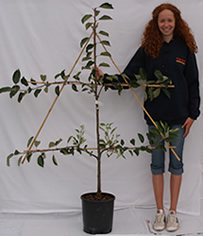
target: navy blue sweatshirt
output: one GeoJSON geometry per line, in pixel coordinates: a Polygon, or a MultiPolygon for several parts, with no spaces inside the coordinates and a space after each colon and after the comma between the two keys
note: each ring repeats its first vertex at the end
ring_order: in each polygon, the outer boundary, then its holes
{"type": "MultiPolygon", "coordinates": [[[[155,70],[160,70],[162,74],[169,77],[172,81],[172,83],[176,88],[168,88],[171,96],[169,99],[165,94],[161,92],[159,96],[152,101],[148,100],[143,104],[155,122],[160,120],[165,121],[169,124],[183,124],[186,120],[189,117],[195,120],[199,116],[200,112],[199,108],[200,104],[198,70],[195,55],[189,49],[185,43],[177,39],[173,39],[168,43],[164,41],[159,57],[156,59],[151,58],[153,57],[147,55],[144,49],[140,47],[130,61],[123,73],[127,75],[133,81],[135,78],[134,74],[138,74],[140,68],[145,69],[147,76],[147,80],[155,80],[157,79],[154,75],[155,70]]],[[[145,113],[145,117],[147,124],[151,124],[151,121],[145,113]]],[[[120,77],[121,81],[122,81],[121,75],[120,77]]]]}

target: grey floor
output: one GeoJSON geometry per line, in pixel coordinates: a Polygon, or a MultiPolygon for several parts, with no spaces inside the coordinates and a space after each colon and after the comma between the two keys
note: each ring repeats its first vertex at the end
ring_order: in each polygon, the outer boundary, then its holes
{"type": "MultiPolygon", "coordinates": [[[[80,210],[79,212],[60,213],[40,214],[10,214],[0,213],[0,236],[78,236],[89,235],[83,232],[82,218],[80,210]]],[[[122,236],[144,235],[150,235],[154,234],[151,226],[151,222],[153,222],[154,218],[155,209],[139,209],[134,207],[125,209],[115,210],[114,214],[113,231],[107,235],[122,236]]],[[[169,233],[166,231],[162,231],[161,235],[186,235],[190,236],[195,235],[203,235],[203,214],[199,216],[194,216],[179,214],[180,225],[180,229],[174,233],[169,233]]],[[[202,202],[201,211],[203,212],[203,200],[202,202]]]]}

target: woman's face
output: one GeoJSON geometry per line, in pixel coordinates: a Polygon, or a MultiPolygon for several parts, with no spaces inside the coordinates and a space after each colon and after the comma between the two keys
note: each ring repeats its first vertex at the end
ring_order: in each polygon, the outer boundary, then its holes
{"type": "Polygon", "coordinates": [[[165,9],[159,13],[158,20],[158,26],[161,33],[163,37],[163,39],[167,42],[171,42],[169,41],[173,38],[173,34],[175,27],[175,18],[173,12],[171,10],[165,9]]]}

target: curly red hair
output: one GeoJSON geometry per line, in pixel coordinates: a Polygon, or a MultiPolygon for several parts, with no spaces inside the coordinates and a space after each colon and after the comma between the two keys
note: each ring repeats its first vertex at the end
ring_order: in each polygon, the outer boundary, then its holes
{"type": "Polygon", "coordinates": [[[175,22],[174,37],[184,41],[192,52],[196,53],[197,51],[197,47],[196,42],[192,33],[187,23],[182,19],[180,10],[176,7],[173,5],[168,3],[164,3],[155,8],[152,13],[152,18],[148,23],[143,34],[142,43],[142,47],[144,47],[146,51],[147,54],[152,56],[154,59],[158,58],[163,42],[163,39],[160,31],[158,25],[158,19],[159,13],[166,9],[172,11],[174,15],[175,19],[175,22]]]}

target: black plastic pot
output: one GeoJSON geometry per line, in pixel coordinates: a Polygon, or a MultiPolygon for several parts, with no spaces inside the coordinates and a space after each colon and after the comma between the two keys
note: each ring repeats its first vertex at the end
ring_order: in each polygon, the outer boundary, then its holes
{"type": "Polygon", "coordinates": [[[94,197],[97,193],[86,193],[81,196],[82,204],[83,224],[83,229],[86,233],[95,234],[106,234],[112,231],[114,204],[115,196],[109,193],[101,193],[104,195],[108,196],[108,199],[102,200],[100,201],[87,199],[88,194],[89,195],[93,195],[94,197]]]}

